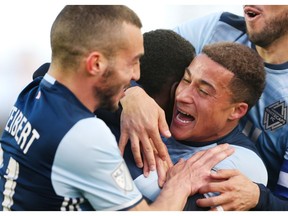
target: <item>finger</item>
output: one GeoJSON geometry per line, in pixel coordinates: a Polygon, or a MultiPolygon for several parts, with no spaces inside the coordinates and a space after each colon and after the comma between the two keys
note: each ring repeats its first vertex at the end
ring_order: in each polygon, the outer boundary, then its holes
{"type": "Polygon", "coordinates": [[[159,111],[159,118],[158,122],[159,126],[159,130],[162,135],[167,138],[171,137],[171,133],[169,129],[169,127],[166,121],[165,113],[162,109],[160,110],[159,111]]]}
{"type": "Polygon", "coordinates": [[[148,165],[147,160],[144,154],[143,159],[144,163],[143,170],[143,175],[146,177],[148,177],[150,172],[149,166],[148,165]]]}
{"type": "Polygon", "coordinates": [[[185,161],[185,159],[184,158],[180,158],[177,163],[178,164],[184,163],[185,161]]]}
{"type": "Polygon", "coordinates": [[[210,192],[221,192],[226,190],[224,190],[226,187],[226,183],[225,181],[223,182],[213,182],[206,184],[199,189],[199,193],[204,194],[210,192]]]}
{"type": "Polygon", "coordinates": [[[143,163],[140,149],[140,145],[138,137],[134,135],[130,135],[131,149],[135,162],[137,166],[137,167],[141,168],[143,167],[143,163]]]}
{"type": "Polygon", "coordinates": [[[167,164],[169,168],[173,166],[174,165],[171,159],[169,153],[168,156],[165,161],[167,164]]]}
{"type": "MultiPolygon", "coordinates": [[[[204,155],[206,151],[201,151],[199,152],[198,152],[190,157],[187,161],[188,162],[192,164],[197,161],[204,155]]],[[[180,159],[178,162],[178,164],[180,160],[185,160],[181,158],[180,159]]]]}
{"type": "Polygon", "coordinates": [[[212,168],[213,167],[224,159],[231,155],[234,151],[233,147],[232,149],[228,144],[223,144],[221,145],[217,145],[217,146],[210,149],[206,150],[202,157],[197,161],[197,163],[204,164],[204,166],[208,168],[212,168]]]}
{"type": "Polygon", "coordinates": [[[152,171],[156,169],[156,165],[154,153],[154,147],[153,142],[147,137],[149,136],[142,136],[141,142],[141,146],[142,152],[145,157],[149,167],[150,171],[152,171]]]}
{"type": "Polygon", "coordinates": [[[159,133],[158,129],[154,129],[156,130],[151,130],[147,133],[149,133],[149,136],[153,143],[155,148],[157,151],[160,158],[165,161],[167,157],[169,157],[168,151],[165,144],[163,142],[159,133]]]}
{"type": "MultiPolygon", "coordinates": [[[[155,133],[152,133],[151,138],[153,141],[158,152],[158,154],[162,160],[166,160],[169,156],[168,151],[165,145],[160,137],[160,135],[157,130],[154,130],[155,133]]],[[[159,130],[162,135],[167,138],[171,137],[171,131],[170,133],[169,127],[166,121],[165,112],[161,109],[159,109],[159,113],[158,124],[159,130]]]]}
{"type": "Polygon", "coordinates": [[[205,198],[203,198],[196,200],[196,204],[201,207],[208,207],[215,208],[216,206],[220,206],[220,205],[224,208],[227,203],[231,202],[230,197],[225,194],[219,194],[221,195],[205,198]]]}
{"type": "Polygon", "coordinates": [[[218,170],[218,171],[211,174],[211,177],[214,179],[222,180],[223,179],[227,179],[238,175],[241,173],[237,170],[233,169],[228,169],[226,170],[218,170]]]}
{"type": "Polygon", "coordinates": [[[164,184],[166,180],[166,173],[168,168],[163,160],[162,160],[158,157],[156,157],[157,172],[158,176],[158,181],[159,187],[163,187],[164,184]]]}
{"type": "Polygon", "coordinates": [[[123,156],[125,148],[127,144],[129,137],[130,136],[126,133],[122,131],[121,132],[118,146],[122,155],[123,156]]]}

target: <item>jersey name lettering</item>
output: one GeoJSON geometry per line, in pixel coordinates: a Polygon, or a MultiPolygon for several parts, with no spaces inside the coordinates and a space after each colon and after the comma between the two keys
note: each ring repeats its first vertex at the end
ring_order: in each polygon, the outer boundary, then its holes
{"type": "Polygon", "coordinates": [[[23,114],[18,108],[14,106],[11,111],[10,116],[4,129],[8,132],[13,136],[17,143],[23,151],[24,154],[26,154],[35,139],[39,139],[41,137],[40,136],[37,130],[32,128],[31,124],[23,114]]]}

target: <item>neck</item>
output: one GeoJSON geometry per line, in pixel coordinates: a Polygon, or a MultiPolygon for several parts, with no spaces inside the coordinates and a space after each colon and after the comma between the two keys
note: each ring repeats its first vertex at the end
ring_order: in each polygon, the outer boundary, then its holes
{"type": "Polygon", "coordinates": [[[52,66],[49,67],[48,73],[52,76],[60,83],[70,90],[83,105],[92,112],[94,112],[97,108],[97,102],[91,93],[90,89],[92,85],[89,85],[89,80],[83,73],[72,71],[63,70],[56,68],[52,66]]]}
{"type": "Polygon", "coordinates": [[[280,64],[284,63],[288,61],[288,54],[287,50],[288,44],[288,35],[285,36],[276,40],[268,46],[264,48],[265,47],[256,46],[256,49],[257,51],[264,61],[264,62],[272,64],[280,64]]]}

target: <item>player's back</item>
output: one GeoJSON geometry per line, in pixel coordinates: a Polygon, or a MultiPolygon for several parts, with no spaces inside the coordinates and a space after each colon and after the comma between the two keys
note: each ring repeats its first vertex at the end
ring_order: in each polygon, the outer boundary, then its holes
{"type": "MultiPolygon", "coordinates": [[[[73,106],[67,101],[74,100],[73,95],[63,86],[58,86],[55,88],[48,82],[40,78],[35,80],[22,91],[13,107],[9,117],[1,139],[1,155],[2,165],[0,170],[1,178],[0,184],[1,192],[0,194],[1,210],[60,210],[64,202],[67,202],[67,206],[79,205],[80,200],[71,200],[57,195],[53,188],[51,177],[53,162],[58,146],[62,139],[69,130],[79,119],[84,118],[81,106],[73,106]],[[67,93],[67,97],[60,96],[67,93]],[[66,111],[71,109],[71,113],[66,111]]],[[[93,116],[87,112],[85,117],[93,116]]]]}

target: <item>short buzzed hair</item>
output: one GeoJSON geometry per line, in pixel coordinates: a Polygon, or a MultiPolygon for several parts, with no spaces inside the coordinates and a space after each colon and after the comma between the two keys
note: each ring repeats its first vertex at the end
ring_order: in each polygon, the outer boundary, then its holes
{"type": "Polygon", "coordinates": [[[121,45],[123,37],[121,30],[124,23],[132,24],[139,28],[143,26],[137,14],[127,7],[122,5],[69,5],[64,7],[55,20],[52,26],[50,35],[52,52],[52,60],[57,60],[62,66],[65,62],[65,67],[78,65],[78,57],[86,54],[94,50],[100,51],[108,58],[114,55],[121,45]]]}
{"type": "Polygon", "coordinates": [[[264,63],[263,61],[256,51],[244,45],[236,43],[230,42],[221,42],[207,45],[203,48],[202,53],[206,54],[208,57],[233,73],[234,75],[229,85],[229,87],[233,95],[233,102],[246,102],[250,108],[256,104],[262,93],[264,89],[265,85],[265,75],[264,63]]]}

